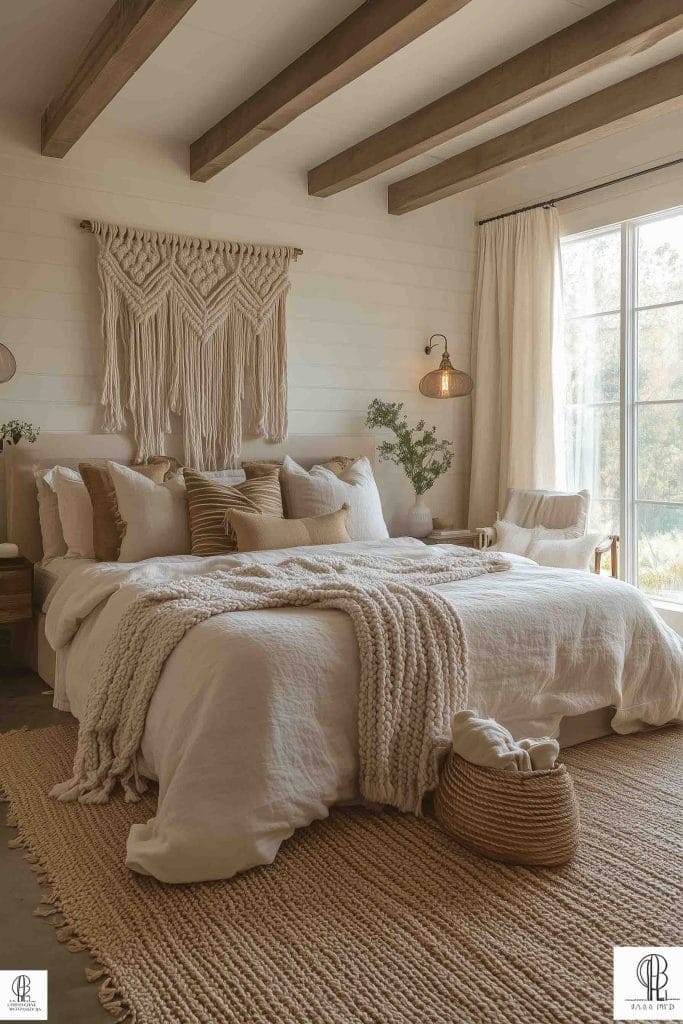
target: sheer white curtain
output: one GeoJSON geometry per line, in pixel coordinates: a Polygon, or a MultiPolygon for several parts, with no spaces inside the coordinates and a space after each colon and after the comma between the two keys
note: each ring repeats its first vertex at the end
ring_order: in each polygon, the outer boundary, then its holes
{"type": "Polygon", "coordinates": [[[558,211],[553,207],[531,210],[482,225],[479,230],[473,318],[472,371],[475,383],[473,403],[473,434],[469,521],[471,529],[492,524],[497,510],[503,510],[508,487],[540,488],[562,486],[564,471],[562,458],[557,458],[562,446],[562,410],[554,395],[562,372],[557,360],[563,346],[557,343],[561,326],[561,283],[558,211]]]}

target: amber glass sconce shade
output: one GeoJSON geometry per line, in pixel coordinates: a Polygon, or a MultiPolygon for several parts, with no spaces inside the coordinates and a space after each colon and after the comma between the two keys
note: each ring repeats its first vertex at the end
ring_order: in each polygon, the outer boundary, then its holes
{"type": "Polygon", "coordinates": [[[430,355],[436,343],[433,339],[442,338],[444,342],[444,350],[439,368],[431,371],[424,375],[420,381],[419,386],[420,392],[427,397],[439,399],[461,397],[471,393],[473,386],[473,379],[466,373],[453,367],[449,356],[446,336],[441,334],[434,334],[429,338],[429,343],[425,348],[425,354],[430,355]]]}

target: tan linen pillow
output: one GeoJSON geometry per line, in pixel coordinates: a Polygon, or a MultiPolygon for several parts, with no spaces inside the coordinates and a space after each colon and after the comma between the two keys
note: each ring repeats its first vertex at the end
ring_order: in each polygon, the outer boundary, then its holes
{"type": "Polygon", "coordinates": [[[247,479],[242,483],[233,485],[222,484],[194,470],[184,468],[183,473],[186,485],[193,555],[206,556],[233,552],[238,549],[236,539],[231,530],[226,532],[225,519],[227,511],[234,510],[263,514],[276,518],[283,518],[282,500],[279,483],[279,467],[271,467],[270,472],[247,479]]]}
{"type": "MultiPolygon", "coordinates": [[[[267,474],[274,468],[281,469],[283,464],[281,461],[269,460],[250,460],[242,462],[242,467],[245,472],[247,478],[267,474]]],[[[324,468],[331,470],[337,477],[341,475],[356,461],[358,457],[341,456],[333,456],[330,460],[321,464],[324,468]]]]}
{"type": "Polygon", "coordinates": [[[250,512],[230,510],[225,515],[226,529],[230,529],[236,537],[238,552],[255,551],[311,545],[334,544],[349,542],[350,538],[345,525],[349,506],[345,504],[338,511],[315,517],[296,519],[286,519],[250,512]]]}
{"type": "Polygon", "coordinates": [[[339,456],[335,456],[325,462],[320,464],[323,468],[328,469],[336,475],[334,476],[341,477],[358,459],[358,457],[339,456]]]}
{"type": "MultiPolygon", "coordinates": [[[[118,561],[125,525],[120,515],[115,489],[111,475],[105,464],[91,463],[79,463],[79,471],[90,496],[93,510],[93,545],[95,558],[100,561],[118,561]]],[[[162,484],[171,464],[169,459],[161,457],[154,457],[154,464],[137,465],[129,467],[156,484],[162,484]]]]}
{"type": "Polygon", "coordinates": [[[274,460],[249,460],[242,462],[241,467],[244,471],[247,478],[253,478],[272,475],[274,470],[280,471],[283,462],[274,460]]]}

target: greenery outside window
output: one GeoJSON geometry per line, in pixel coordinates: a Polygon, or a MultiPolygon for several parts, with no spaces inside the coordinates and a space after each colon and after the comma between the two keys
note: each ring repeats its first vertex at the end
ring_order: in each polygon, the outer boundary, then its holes
{"type": "Polygon", "coordinates": [[[589,489],[593,497],[590,528],[622,536],[622,576],[654,597],[683,604],[683,211],[677,210],[566,238],[562,242],[564,327],[559,366],[565,413],[566,486],[589,489]]]}

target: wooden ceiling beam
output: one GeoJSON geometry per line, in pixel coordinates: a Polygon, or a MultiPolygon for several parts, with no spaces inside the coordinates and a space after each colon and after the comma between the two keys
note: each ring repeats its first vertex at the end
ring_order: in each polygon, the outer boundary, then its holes
{"type": "Polygon", "coordinates": [[[192,144],[190,151],[190,172],[193,180],[206,181],[304,112],[385,59],[464,6],[470,0],[367,0],[360,7],[258,91],[237,107],[192,144]]]}
{"type": "Polygon", "coordinates": [[[391,214],[402,214],[433,203],[499,177],[514,169],[534,163],[552,154],[574,148],[683,105],[683,55],[656,66],[518,128],[441,162],[426,170],[391,184],[388,189],[388,209],[391,214]]]}
{"type": "Polygon", "coordinates": [[[41,153],[46,156],[63,157],[114,97],[197,0],[116,0],[88,43],[69,82],[58,96],[51,101],[42,116],[41,153]]]}
{"type": "Polygon", "coordinates": [[[352,146],[309,171],[308,190],[310,195],[329,196],[369,179],[464,133],[553,89],[624,55],[639,51],[683,28],[683,0],[614,0],[616,1],[547,38],[424,107],[352,146]]]}

